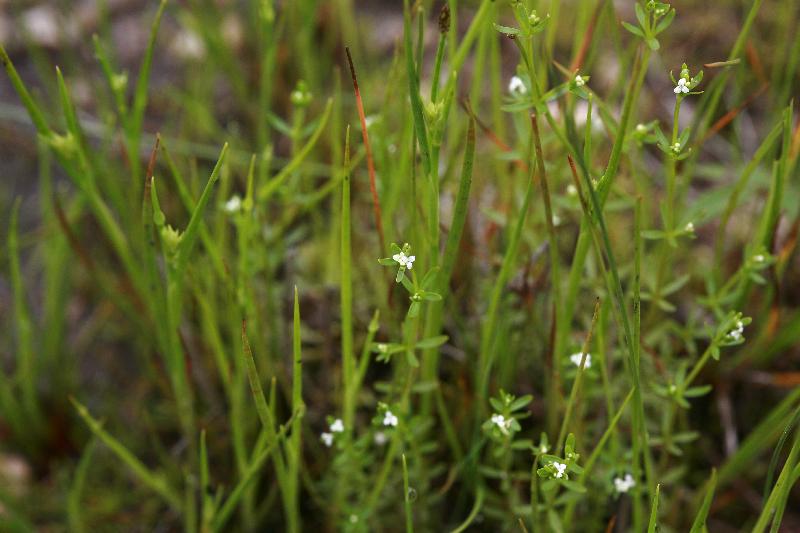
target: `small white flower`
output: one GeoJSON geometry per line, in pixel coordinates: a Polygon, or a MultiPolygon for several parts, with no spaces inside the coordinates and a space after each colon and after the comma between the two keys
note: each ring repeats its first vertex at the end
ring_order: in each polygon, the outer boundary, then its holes
{"type": "Polygon", "coordinates": [[[413,263],[416,259],[414,255],[408,256],[403,252],[398,253],[393,255],[392,258],[394,260],[401,266],[405,267],[410,270],[413,266],[413,263]]]}
{"type": "Polygon", "coordinates": [[[577,189],[574,184],[569,184],[566,189],[566,191],[567,195],[572,196],[577,196],[578,192],[577,189]]]}
{"type": "Polygon", "coordinates": [[[558,215],[554,214],[552,216],[552,221],[554,226],[558,226],[562,223],[561,219],[558,215]]]}
{"type": "MultiPolygon", "coordinates": [[[[570,358],[571,362],[577,366],[580,367],[583,356],[582,352],[571,354],[570,358]]],[[[591,354],[587,352],[584,368],[591,368],[591,354]]]]}
{"type": "Polygon", "coordinates": [[[678,153],[681,151],[681,145],[678,141],[671,146],[673,152],[678,153]]]}
{"type": "Polygon", "coordinates": [[[321,435],[321,439],[325,445],[325,446],[330,447],[332,446],[334,438],[334,434],[327,432],[323,432],[321,435]]]}
{"type": "Polygon", "coordinates": [[[226,201],[224,205],[224,209],[227,213],[231,213],[231,214],[239,212],[242,206],[242,199],[237,195],[233,195],[230,199],[226,201]]]}
{"type": "Polygon", "coordinates": [[[562,478],[564,477],[567,466],[566,464],[557,462],[553,462],[552,464],[553,466],[556,470],[555,477],[558,478],[562,478]]]}
{"type": "Polygon", "coordinates": [[[615,490],[619,493],[626,493],[632,488],[636,485],[636,484],[631,474],[627,474],[622,478],[618,477],[614,479],[614,484],[615,490]]]}
{"type": "Polygon", "coordinates": [[[330,431],[334,433],[340,433],[344,431],[344,427],[343,423],[341,419],[336,419],[330,426],[330,431]]]}
{"type": "Polygon", "coordinates": [[[491,418],[491,422],[497,426],[501,431],[502,433],[507,435],[513,419],[506,419],[503,415],[499,414],[493,414],[491,418]]]}
{"type": "Polygon", "coordinates": [[[510,79],[508,89],[510,93],[524,94],[528,91],[521,78],[517,76],[514,76],[510,79]]]}
{"type": "Polygon", "coordinates": [[[680,78],[677,83],[677,85],[674,89],[674,93],[677,95],[682,94],[680,93],[686,94],[690,91],[688,86],[687,85],[687,80],[684,78],[680,78]]]}
{"type": "Polygon", "coordinates": [[[359,520],[358,516],[354,514],[351,514],[349,518],[349,521],[354,524],[358,522],[359,520]]]}
{"type": "Polygon", "coordinates": [[[758,254],[754,256],[753,259],[756,263],[763,263],[765,260],[765,256],[761,254],[758,254]]]}
{"type": "Polygon", "coordinates": [[[639,123],[636,127],[636,131],[641,134],[643,134],[647,132],[647,127],[645,124],[639,123]]]}
{"type": "Polygon", "coordinates": [[[735,328],[728,333],[727,337],[732,340],[735,341],[742,339],[744,329],[744,325],[742,321],[737,321],[735,328]]]}
{"type": "Polygon", "coordinates": [[[581,87],[585,85],[586,81],[579,75],[576,75],[575,78],[575,83],[577,87],[581,87]]]}
{"type": "Polygon", "coordinates": [[[690,222],[686,224],[685,229],[686,232],[694,232],[695,228],[693,223],[691,222],[690,222]]]}
{"type": "Polygon", "coordinates": [[[541,454],[545,454],[549,451],[549,447],[545,444],[542,444],[540,447],[540,452],[541,454]]]}
{"type": "Polygon", "coordinates": [[[393,412],[387,410],[384,416],[383,422],[382,422],[384,426],[388,426],[395,427],[398,425],[398,420],[397,416],[392,413],[393,412]]]}
{"type": "Polygon", "coordinates": [[[376,445],[383,446],[388,441],[387,436],[382,432],[376,432],[374,435],[374,441],[376,445]]]}

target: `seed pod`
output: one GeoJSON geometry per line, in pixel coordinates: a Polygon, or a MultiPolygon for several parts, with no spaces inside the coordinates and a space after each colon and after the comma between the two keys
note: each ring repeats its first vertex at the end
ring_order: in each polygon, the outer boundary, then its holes
{"type": "Polygon", "coordinates": [[[440,11],[438,23],[440,32],[443,35],[448,34],[450,27],[450,11],[449,7],[446,3],[440,11]]]}

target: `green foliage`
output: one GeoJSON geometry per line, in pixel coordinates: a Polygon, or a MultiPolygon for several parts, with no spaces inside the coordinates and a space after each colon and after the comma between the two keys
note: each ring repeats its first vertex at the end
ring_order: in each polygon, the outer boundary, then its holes
{"type": "Polygon", "coordinates": [[[0,480],[0,530],[182,529],[191,532],[331,529],[345,531],[603,531],[612,515],[624,531],[706,531],[716,524],[759,532],[796,522],[800,454],[797,363],[800,321],[796,287],[800,156],[794,95],[800,54],[793,1],[778,0],[768,13],[752,1],[738,28],[726,5],[680,6],[641,0],[626,8],[612,2],[581,0],[562,10],[559,2],[381,2],[367,10],[352,1],[161,2],[134,16],[141,25],[139,61],[113,43],[119,21],[100,1],[94,38],[42,52],[35,35],[0,49],[0,59],[19,104],[0,105],[2,121],[24,114],[29,127],[14,130],[16,151],[0,196],[8,219],[0,265],[0,480]],[[376,40],[375,15],[403,37],[376,40]],[[40,180],[15,177],[35,154],[40,180]],[[761,508],[737,503],[753,490],[764,492],[761,508]],[[346,45],[354,92],[342,77],[346,45]],[[725,28],[704,29],[711,18],[725,21],[725,28]]]}

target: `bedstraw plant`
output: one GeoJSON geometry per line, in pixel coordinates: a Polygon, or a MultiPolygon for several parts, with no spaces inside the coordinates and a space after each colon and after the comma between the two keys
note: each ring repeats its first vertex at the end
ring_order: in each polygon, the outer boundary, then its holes
{"type": "MultiPolygon", "coordinates": [[[[23,177],[9,165],[1,196],[5,237],[0,258],[0,531],[531,531],[788,531],[800,528],[797,486],[800,468],[800,300],[796,246],[800,225],[800,132],[792,96],[798,89],[798,8],[793,0],[712,3],[508,0],[223,2],[143,2],[136,18],[149,21],[137,66],[123,62],[111,3],[98,2],[96,35],[44,51],[35,34],[0,48],[4,73],[0,123],[18,122],[2,134],[31,149],[7,157],[36,170],[23,177]],[[194,44],[183,60],[170,55],[177,36],[194,44]]],[[[71,17],[67,4],[51,2],[60,17],[71,17]]]]}

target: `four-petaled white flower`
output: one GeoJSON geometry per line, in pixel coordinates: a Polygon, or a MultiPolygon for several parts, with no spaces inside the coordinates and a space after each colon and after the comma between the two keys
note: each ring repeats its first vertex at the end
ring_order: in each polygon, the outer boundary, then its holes
{"type": "Polygon", "coordinates": [[[334,433],[340,433],[344,431],[344,427],[343,423],[341,419],[335,419],[333,423],[331,423],[330,427],[330,431],[334,433]]]}
{"type": "Polygon", "coordinates": [[[507,435],[512,422],[512,418],[506,418],[500,414],[493,414],[491,418],[491,422],[497,426],[501,431],[502,433],[507,435]]]}
{"type": "Polygon", "coordinates": [[[580,87],[584,86],[586,82],[580,75],[576,75],[574,80],[577,87],[580,87]]]}
{"type": "Polygon", "coordinates": [[[397,416],[392,413],[391,411],[387,410],[384,416],[383,422],[382,422],[384,426],[389,426],[396,427],[398,424],[398,420],[397,416]]]}
{"type": "Polygon", "coordinates": [[[636,485],[636,484],[631,474],[627,473],[624,478],[616,477],[614,480],[614,484],[615,490],[619,493],[626,493],[632,488],[636,485]]]}
{"type": "Polygon", "coordinates": [[[687,94],[691,91],[687,85],[687,79],[682,77],[677,81],[677,85],[674,89],[674,93],[677,95],[683,94],[687,94]]]}
{"type": "Polygon", "coordinates": [[[242,199],[237,195],[235,195],[225,202],[224,206],[224,210],[228,213],[232,214],[237,212],[241,210],[242,204],[242,199]]]}
{"type": "Polygon", "coordinates": [[[517,76],[514,76],[510,79],[508,89],[510,93],[524,94],[527,92],[527,88],[521,78],[517,76]]]}
{"type": "Polygon", "coordinates": [[[327,432],[323,432],[321,435],[321,439],[325,445],[325,446],[330,447],[332,446],[334,438],[334,434],[327,432]]]}
{"type": "Polygon", "coordinates": [[[564,477],[567,466],[566,464],[557,462],[553,462],[552,464],[553,466],[556,470],[555,477],[558,478],[562,478],[564,477]]]}
{"type": "MultiPolygon", "coordinates": [[[[579,367],[581,366],[581,361],[583,357],[583,353],[581,352],[571,354],[570,359],[572,363],[579,367]]],[[[584,368],[591,368],[591,354],[586,352],[586,358],[584,368]]]]}
{"type": "Polygon", "coordinates": [[[407,256],[403,251],[393,255],[392,259],[398,263],[399,265],[411,270],[413,266],[413,263],[416,259],[414,255],[407,256]]]}

